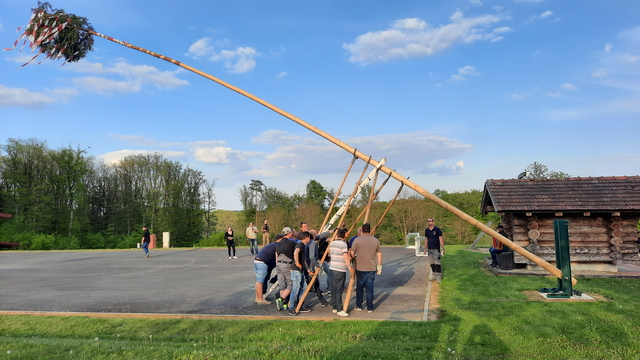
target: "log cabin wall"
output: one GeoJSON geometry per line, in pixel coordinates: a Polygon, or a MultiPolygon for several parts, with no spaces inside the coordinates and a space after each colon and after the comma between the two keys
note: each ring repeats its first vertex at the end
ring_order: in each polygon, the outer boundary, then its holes
{"type": "MultiPolygon", "coordinates": [[[[629,214],[607,213],[592,213],[586,212],[577,214],[565,213],[502,213],[502,221],[506,232],[512,240],[529,251],[551,263],[555,263],[555,244],[553,223],[554,219],[564,219],[569,221],[570,254],[573,270],[617,271],[617,265],[626,263],[640,265],[636,240],[636,226],[640,213],[629,214]]],[[[515,259],[516,264],[524,264],[529,268],[534,269],[538,268],[535,264],[524,257],[516,254],[515,259]]]]}

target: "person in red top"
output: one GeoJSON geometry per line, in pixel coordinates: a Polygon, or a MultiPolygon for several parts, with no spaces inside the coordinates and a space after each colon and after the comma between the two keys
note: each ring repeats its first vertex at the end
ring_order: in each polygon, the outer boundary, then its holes
{"type": "MultiPolygon", "coordinates": [[[[497,260],[497,254],[509,251],[509,249],[504,247],[504,245],[496,239],[494,237],[492,240],[492,246],[489,250],[491,255],[492,261],[491,265],[489,266],[494,267],[498,265],[497,260]]],[[[505,233],[504,228],[502,224],[501,224],[497,226],[497,232],[501,235],[507,238],[508,238],[507,234],[505,233]]]]}

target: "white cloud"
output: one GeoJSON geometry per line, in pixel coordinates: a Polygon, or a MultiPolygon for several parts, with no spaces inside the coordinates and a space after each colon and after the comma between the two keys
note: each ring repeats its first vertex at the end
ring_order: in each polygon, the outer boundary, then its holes
{"type": "Polygon", "coordinates": [[[458,69],[458,74],[455,74],[451,76],[450,80],[453,81],[459,81],[466,80],[466,76],[477,76],[482,74],[476,72],[474,67],[470,66],[466,66],[458,69]]]}
{"type": "Polygon", "coordinates": [[[609,53],[613,48],[613,45],[609,43],[606,43],[604,48],[605,52],[609,53]]]}
{"type": "Polygon", "coordinates": [[[219,53],[214,54],[210,59],[214,61],[224,60],[224,67],[228,69],[230,73],[245,73],[253,69],[256,65],[254,58],[261,55],[254,48],[248,47],[238,47],[234,50],[223,50],[219,53]]]}
{"type": "Polygon", "coordinates": [[[0,107],[7,107],[11,106],[35,109],[41,108],[47,105],[57,103],[57,100],[53,97],[43,93],[33,92],[23,88],[10,88],[0,84],[0,107]]]}
{"type": "Polygon", "coordinates": [[[578,89],[578,87],[570,83],[566,83],[562,85],[561,84],[561,88],[565,90],[573,91],[578,89]]]}
{"type": "Polygon", "coordinates": [[[109,94],[118,93],[123,94],[137,92],[143,88],[134,82],[112,80],[101,77],[85,77],[83,78],[79,78],[73,79],[73,82],[79,86],[86,88],[88,91],[104,95],[109,94]]]}
{"type": "Polygon", "coordinates": [[[539,18],[546,18],[554,14],[553,13],[553,12],[549,10],[546,11],[539,15],[539,18]]]}
{"type": "Polygon", "coordinates": [[[0,24],[0,30],[4,29],[3,28],[3,26],[1,22],[0,24]]]}
{"type": "Polygon", "coordinates": [[[603,78],[608,76],[608,71],[605,69],[597,69],[590,75],[594,78],[603,78]]]}
{"type": "Polygon", "coordinates": [[[182,159],[184,160],[186,153],[179,151],[160,151],[138,150],[133,150],[125,149],[106,153],[98,156],[98,158],[102,159],[108,163],[116,163],[128,156],[134,155],[159,154],[167,158],[182,159]]]}
{"type": "Polygon", "coordinates": [[[69,64],[68,70],[81,73],[87,73],[110,76],[117,75],[120,79],[114,79],[103,77],[92,76],[73,79],[74,83],[87,89],[88,91],[101,94],[107,94],[118,93],[123,94],[137,92],[143,89],[145,85],[151,85],[161,89],[171,88],[175,88],[189,84],[188,81],[177,78],[176,75],[183,70],[179,69],[174,71],[161,71],[152,66],[144,65],[134,65],[130,64],[125,61],[119,61],[110,66],[106,66],[101,63],[92,63],[86,60],[83,60],[77,63],[69,64]]]}
{"type": "Polygon", "coordinates": [[[467,44],[477,41],[494,39],[498,36],[492,32],[487,33],[486,28],[501,20],[501,16],[487,15],[465,18],[462,12],[458,11],[451,15],[449,24],[433,27],[418,18],[408,18],[394,21],[389,29],[366,33],[357,37],[354,43],[348,44],[343,44],[343,48],[350,53],[349,62],[365,64],[376,62],[383,62],[399,58],[411,58],[426,57],[445,50],[458,43],[467,44]]]}
{"type": "Polygon", "coordinates": [[[513,93],[511,94],[507,94],[508,97],[512,99],[516,100],[524,98],[524,95],[522,94],[517,94],[513,93]]]}
{"type": "Polygon", "coordinates": [[[514,0],[517,2],[541,2],[544,0],[514,0]]]}
{"type": "Polygon", "coordinates": [[[469,0],[469,3],[473,5],[481,6],[483,5],[481,1],[479,0],[469,0]]]}
{"type": "Polygon", "coordinates": [[[196,160],[213,164],[227,164],[238,161],[243,162],[253,158],[262,156],[261,152],[235,150],[228,147],[201,147],[193,149],[195,150],[193,154],[196,160]]]}
{"type": "Polygon", "coordinates": [[[277,78],[281,78],[287,75],[287,72],[282,72],[277,75],[276,76],[277,78]]]}
{"type": "Polygon", "coordinates": [[[498,34],[505,33],[513,31],[510,27],[501,27],[494,29],[493,32],[494,33],[498,34]]]}
{"type": "Polygon", "coordinates": [[[500,41],[504,39],[504,37],[500,36],[501,37],[497,37],[491,40],[492,44],[494,42],[496,42],[500,41]]]}
{"type": "Polygon", "coordinates": [[[547,93],[547,96],[552,97],[560,97],[561,95],[561,93],[559,92],[555,92],[557,93],[547,93]]]}
{"type": "Polygon", "coordinates": [[[207,37],[208,38],[202,38],[198,40],[188,48],[188,55],[195,57],[207,56],[214,50],[210,43],[212,39],[207,37]]]}
{"type": "MultiPolygon", "coordinates": [[[[387,157],[387,166],[396,169],[409,169],[424,173],[450,174],[461,170],[460,163],[448,165],[452,158],[467,153],[473,149],[472,145],[463,144],[458,140],[423,132],[415,132],[403,134],[389,134],[348,139],[346,142],[363,152],[369,154],[378,159],[387,157]],[[407,153],[413,154],[408,158],[407,153]]],[[[345,151],[336,146],[316,138],[300,138],[284,132],[266,134],[265,137],[273,139],[281,138],[289,141],[280,142],[281,146],[273,153],[265,157],[258,168],[270,169],[281,174],[292,174],[296,173],[313,174],[339,173],[344,171],[345,161],[345,151]]]]}

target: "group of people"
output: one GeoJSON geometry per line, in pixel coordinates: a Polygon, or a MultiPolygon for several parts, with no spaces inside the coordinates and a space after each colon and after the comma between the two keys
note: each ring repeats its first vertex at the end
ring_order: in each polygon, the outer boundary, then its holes
{"type": "Polygon", "coordinates": [[[271,282],[277,280],[279,289],[276,293],[276,306],[278,310],[286,310],[292,316],[311,311],[304,303],[300,304],[302,294],[306,291],[307,287],[311,287],[322,307],[332,306],[333,312],[339,316],[349,316],[347,309],[343,303],[343,294],[348,273],[355,273],[357,278],[355,311],[362,311],[364,305],[369,312],[373,312],[374,284],[375,276],[382,273],[382,254],[379,241],[371,235],[370,224],[366,223],[361,227],[361,235],[355,238],[350,247],[346,241],[346,228],[339,228],[319,234],[313,229],[309,229],[307,222],[302,222],[298,232],[287,226],[275,238],[275,243],[265,245],[257,254],[254,260],[254,271],[256,275],[255,300],[258,305],[268,305],[272,303],[264,298],[274,267],[277,275],[271,282]],[[324,294],[330,295],[330,302],[324,298],[318,277],[321,267],[327,273],[327,290],[324,294]]]}
{"type": "MultiPolygon", "coordinates": [[[[250,249],[252,255],[258,254],[259,251],[257,243],[257,235],[259,231],[252,221],[250,222],[248,227],[246,228],[245,233],[250,249]]],[[[239,259],[236,255],[236,248],[234,236],[234,232],[231,226],[227,226],[224,236],[228,252],[229,259],[239,259]]],[[[265,219],[262,226],[263,242],[263,247],[269,244],[270,232],[270,228],[266,219],[265,219]]]]}

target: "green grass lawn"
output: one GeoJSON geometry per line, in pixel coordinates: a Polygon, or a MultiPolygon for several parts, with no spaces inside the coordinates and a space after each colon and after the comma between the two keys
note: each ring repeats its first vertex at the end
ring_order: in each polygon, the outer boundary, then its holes
{"type": "Polygon", "coordinates": [[[0,316],[0,359],[101,359],[105,358],[210,359],[519,359],[640,359],[640,280],[620,279],[580,279],[575,289],[604,296],[609,301],[576,303],[529,301],[523,291],[555,286],[555,279],[535,277],[495,277],[482,269],[481,259],[487,255],[465,251],[459,246],[447,246],[448,253],[443,259],[444,278],[440,296],[440,320],[428,322],[331,321],[327,322],[259,320],[195,320],[105,319],[76,317],[0,316]]]}

